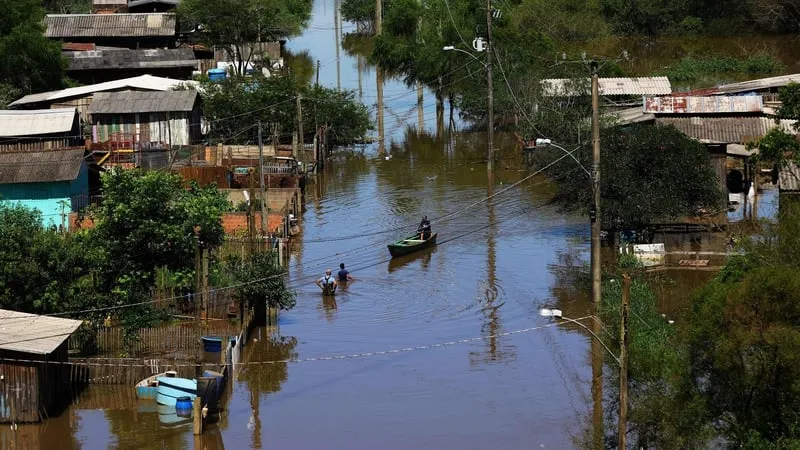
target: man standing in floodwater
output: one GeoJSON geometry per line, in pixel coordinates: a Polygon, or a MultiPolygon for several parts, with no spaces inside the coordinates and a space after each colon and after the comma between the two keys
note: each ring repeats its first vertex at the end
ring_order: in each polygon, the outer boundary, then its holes
{"type": "Polygon", "coordinates": [[[337,284],[336,279],[332,275],[332,269],[326,269],[325,275],[316,281],[317,286],[319,286],[322,290],[323,295],[334,295],[336,290],[337,284]]]}
{"type": "Polygon", "coordinates": [[[337,281],[340,282],[344,282],[353,281],[354,279],[345,268],[345,264],[344,263],[340,263],[340,269],[338,273],[337,274],[337,281]]]}

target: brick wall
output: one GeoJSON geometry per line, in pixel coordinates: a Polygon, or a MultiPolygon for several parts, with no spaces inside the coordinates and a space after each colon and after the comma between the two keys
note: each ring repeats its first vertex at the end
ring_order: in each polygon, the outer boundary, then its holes
{"type": "MultiPolygon", "coordinates": [[[[223,227],[226,234],[245,234],[247,231],[247,213],[228,213],[223,216],[223,227]]],[[[90,217],[85,217],[79,222],[77,213],[69,213],[69,231],[75,231],[94,227],[94,220],[90,217]]],[[[269,232],[273,232],[279,229],[283,221],[283,216],[279,214],[269,214],[267,226],[269,232]]],[[[257,212],[255,219],[256,230],[261,230],[261,215],[257,212]]]]}

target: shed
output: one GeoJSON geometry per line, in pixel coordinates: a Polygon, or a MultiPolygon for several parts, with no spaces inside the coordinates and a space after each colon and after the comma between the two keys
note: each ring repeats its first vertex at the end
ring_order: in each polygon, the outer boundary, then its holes
{"type": "Polygon", "coordinates": [[[0,309],[0,423],[35,423],[45,418],[59,414],[61,410],[71,402],[70,376],[71,372],[68,363],[68,339],[83,323],[78,320],[52,317],[0,309]]]}
{"type": "MultiPolygon", "coordinates": [[[[630,96],[657,95],[668,95],[672,93],[672,88],[668,77],[635,77],[633,78],[598,78],[598,84],[599,94],[603,96],[630,96]]],[[[590,95],[590,79],[543,79],[541,83],[543,95],[555,97],[566,96],[577,96],[590,95]]]]}
{"type": "Polygon", "coordinates": [[[67,226],[68,214],[88,205],[90,200],[89,165],[84,158],[84,148],[77,149],[54,151],[0,153],[0,201],[18,203],[28,207],[37,209],[41,212],[43,224],[47,226],[67,226]]]}
{"type": "Polygon", "coordinates": [[[190,79],[193,71],[197,68],[198,63],[194,52],[191,48],[159,49],[137,49],[102,47],[97,47],[87,50],[62,52],[68,63],[67,73],[70,77],[80,82],[91,83],[96,83],[149,74],[151,75],[177,79],[190,79]]]}
{"type": "Polygon", "coordinates": [[[177,37],[177,22],[175,13],[150,13],[138,14],[123,13],[119,14],[49,14],[45,17],[46,37],[51,39],[77,43],[94,43],[98,45],[104,45],[134,48],[157,48],[164,47],[175,48],[177,37]]]}
{"type": "Polygon", "coordinates": [[[54,108],[72,107],[77,109],[84,121],[88,121],[89,106],[94,95],[99,92],[127,90],[148,91],[168,91],[176,88],[181,85],[196,86],[196,82],[145,75],[122,79],[84,86],[69,88],[61,90],[27,95],[11,103],[10,106],[15,109],[54,108]]]}
{"type": "Polygon", "coordinates": [[[135,149],[144,144],[166,148],[196,144],[202,141],[200,99],[196,90],[184,90],[157,92],[126,91],[120,92],[105,92],[96,94],[90,109],[95,142],[108,142],[115,135],[121,134],[130,137],[135,149]]]}
{"type": "Polygon", "coordinates": [[[27,110],[0,110],[0,152],[19,151],[34,151],[73,148],[83,144],[79,114],[75,108],[65,108],[61,109],[27,110]]]}

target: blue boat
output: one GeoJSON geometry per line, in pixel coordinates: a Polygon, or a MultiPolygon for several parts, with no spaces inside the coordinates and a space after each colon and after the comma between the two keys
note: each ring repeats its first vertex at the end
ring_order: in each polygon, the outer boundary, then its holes
{"type": "Polygon", "coordinates": [[[170,406],[174,407],[178,398],[183,397],[189,397],[192,401],[197,395],[197,381],[193,379],[189,379],[174,377],[157,377],[158,383],[156,401],[158,404],[170,406]]]}
{"type": "Polygon", "coordinates": [[[177,372],[173,371],[167,371],[165,372],[153,375],[143,380],[136,384],[136,396],[140,399],[149,399],[151,400],[156,399],[158,382],[157,379],[160,377],[168,377],[170,378],[177,377],[177,372]]]}

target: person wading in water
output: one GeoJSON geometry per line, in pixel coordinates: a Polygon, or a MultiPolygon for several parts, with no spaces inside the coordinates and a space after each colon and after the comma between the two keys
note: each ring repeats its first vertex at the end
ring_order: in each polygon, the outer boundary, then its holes
{"type": "Polygon", "coordinates": [[[323,295],[334,295],[336,290],[337,284],[336,279],[333,277],[331,269],[327,269],[324,276],[323,276],[315,282],[322,290],[323,295]]]}
{"type": "Polygon", "coordinates": [[[345,265],[346,264],[342,263],[340,265],[340,269],[337,275],[336,281],[340,283],[345,283],[349,281],[353,281],[354,279],[350,274],[348,270],[345,269],[345,265]]]}

